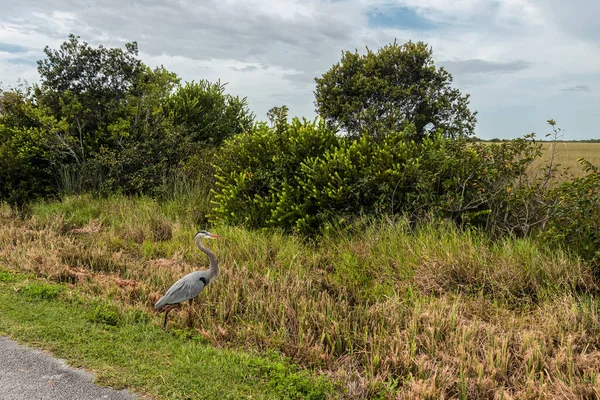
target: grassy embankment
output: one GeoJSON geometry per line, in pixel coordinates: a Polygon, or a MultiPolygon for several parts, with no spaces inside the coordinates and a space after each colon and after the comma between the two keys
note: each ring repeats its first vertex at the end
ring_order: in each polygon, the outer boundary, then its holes
{"type": "Polygon", "coordinates": [[[444,398],[592,398],[600,395],[600,330],[596,284],[591,269],[558,250],[551,251],[527,240],[504,240],[493,243],[480,234],[432,224],[413,230],[400,221],[369,222],[351,236],[337,235],[312,244],[288,235],[250,231],[225,225],[210,228],[228,239],[209,243],[221,261],[222,277],[205,291],[196,306],[196,331],[184,330],[185,314],[172,313],[170,334],[161,332],[161,317],[150,313],[151,306],[170,284],[187,272],[207,266],[206,257],[193,247],[193,237],[198,228],[177,215],[185,215],[172,202],[161,206],[149,199],[95,200],[89,197],[72,197],[63,202],[36,206],[31,218],[21,221],[2,211],[0,238],[0,263],[11,271],[0,287],[0,307],[10,311],[0,314],[0,332],[57,351],[59,355],[98,371],[102,382],[129,386],[160,398],[215,398],[202,374],[210,375],[217,391],[224,390],[232,397],[308,398],[323,395],[328,390],[323,380],[313,389],[314,375],[326,377],[344,398],[444,398]],[[310,371],[306,374],[279,360],[277,352],[310,371]],[[33,274],[36,278],[11,282],[14,270],[33,274]],[[44,301],[45,293],[56,283],[65,288],[44,301]]]}
{"type": "Polygon", "coordinates": [[[312,379],[306,372],[299,372],[284,360],[277,356],[263,357],[242,352],[214,348],[199,336],[193,337],[190,332],[179,329],[166,333],[157,326],[150,323],[146,314],[134,309],[105,301],[99,297],[80,294],[69,286],[42,281],[31,275],[16,274],[0,268],[0,335],[8,335],[32,346],[48,349],[56,356],[68,359],[70,365],[87,368],[95,372],[98,384],[121,388],[128,387],[146,398],[183,399],[234,399],[249,398],[260,399],[305,397],[324,400],[331,387],[326,381],[312,379]]]}

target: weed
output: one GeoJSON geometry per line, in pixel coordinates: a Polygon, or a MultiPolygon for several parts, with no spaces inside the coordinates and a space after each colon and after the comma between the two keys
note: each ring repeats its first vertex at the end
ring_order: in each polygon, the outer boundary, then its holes
{"type": "Polygon", "coordinates": [[[271,390],[274,397],[281,399],[296,399],[319,400],[326,399],[328,395],[333,389],[330,383],[323,378],[319,379],[317,384],[313,381],[308,373],[303,371],[295,371],[287,364],[280,362],[267,361],[263,359],[255,359],[248,364],[255,369],[258,376],[268,376],[268,385],[271,390]]]}
{"type": "Polygon", "coordinates": [[[29,299],[50,300],[56,299],[65,289],[65,287],[59,285],[40,282],[32,282],[27,284],[20,288],[20,293],[24,296],[29,299]]]}
{"type": "Polygon", "coordinates": [[[97,305],[90,311],[89,316],[89,321],[94,323],[106,325],[111,326],[118,326],[122,319],[117,311],[105,305],[97,305]]]}
{"type": "Polygon", "coordinates": [[[19,281],[23,279],[21,274],[14,273],[7,270],[1,269],[0,270],[0,283],[18,282],[19,281]]]}

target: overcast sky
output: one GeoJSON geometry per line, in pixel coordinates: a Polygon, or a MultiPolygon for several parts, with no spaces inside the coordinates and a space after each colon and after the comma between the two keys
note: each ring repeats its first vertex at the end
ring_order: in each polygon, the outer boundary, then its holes
{"type": "Polygon", "coordinates": [[[478,111],[477,136],[484,138],[511,138],[534,132],[540,137],[549,132],[545,121],[553,117],[564,130],[564,140],[600,138],[600,49],[600,0],[306,0],[294,1],[274,0],[122,1],[0,0],[0,80],[6,88],[21,78],[33,84],[38,78],[35,61],[43,56],[42,49],[47,45],[56,49],[72,32],[91,44],[122,47],[127,41],[138,41],[142,61],[151,66],[164,65],[185,80],[207,79],[228,82],[227,92],[247,97],[252,110],[262,120],[271,106],[287,104],[292,115],[314,118],[314,77],[322,74],[340,59],[342,50],[376,49],[397,39],[399,43],[422,40],[432,46],[436,63],[446,68],[454,77],[454,86],[471,95],[471,108],[478,111]]]}

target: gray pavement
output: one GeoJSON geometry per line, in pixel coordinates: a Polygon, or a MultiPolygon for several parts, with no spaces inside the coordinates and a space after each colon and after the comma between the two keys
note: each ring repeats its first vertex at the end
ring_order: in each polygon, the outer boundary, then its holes
{"type": "Polygon", "coordinates": [[[93,375],[83,370],[67,366],[63,360],[56,359],[47,353],[23,346],[5,337],[0,337],[0,400],[95,400],[99,399],[108,400],[133,400],[137,398],[125,390],[118,391],[108,388],[96,386],[93,382],[93,375]]]}

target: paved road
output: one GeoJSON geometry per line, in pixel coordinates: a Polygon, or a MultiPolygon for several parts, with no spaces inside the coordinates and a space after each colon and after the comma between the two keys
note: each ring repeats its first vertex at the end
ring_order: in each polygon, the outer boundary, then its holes
{"type": "Polygon", "coordinates": [[[112,400],[133,400],[137,398],[125,390],[117,391],[109,388],[99,387],[93,383],[93,375],[82,370],[68,367],[63,360],[56,359],[46,353],[20,345],[6,337],[0,337],[0,400],[97,400],[101,399],[112,400]]]}

